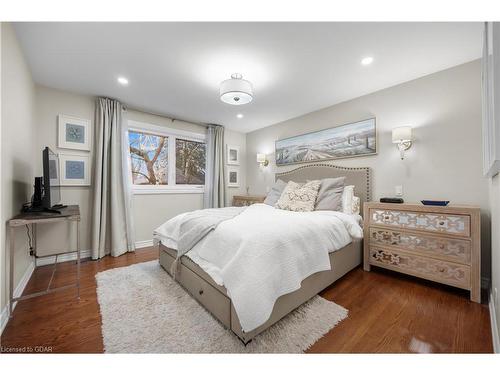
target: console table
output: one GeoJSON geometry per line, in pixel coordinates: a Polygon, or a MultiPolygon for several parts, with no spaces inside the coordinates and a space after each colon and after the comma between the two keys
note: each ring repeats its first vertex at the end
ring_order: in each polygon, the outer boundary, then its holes
{"type": "MultiPolygon", "coordinates": [[[[77,298],[80,299],[80,211],[78,205],[70,205],[57,211],[61,213],[49,212],[24,212],[17,215],[8,221],[10,242],[10,270],[9,275],[10,279],[9,292],[10,299],[9,308],[9,316],[12,317],[13,304],[18,301],[27,299],[71,288],[77,288],[77,298]],[[56,257],[51,277],[48,285],[45,290],[17,297],[13,296],[14,286],[14,281],[13,277],[14,273],[15,231],[16,227],[27,226],[31,225],[33,236],[32,242],[33,254],[36,258],[56,257]],[[60,222],[67,221],[75,223],[76,229],[76,250],[73,251],[69,250],[64,252],[42,256],[37,256],[36,235],[36,229],[38,224],[47,224],[60,222]],[[54,277],[57,265],[57,256],[70,253],[76,253],[77,261],[77,274],[76,283],[55,288],[51,288],[52,281],[54,277]]],[[[37,267],[35,262],[35,268],[37,267]]]]}

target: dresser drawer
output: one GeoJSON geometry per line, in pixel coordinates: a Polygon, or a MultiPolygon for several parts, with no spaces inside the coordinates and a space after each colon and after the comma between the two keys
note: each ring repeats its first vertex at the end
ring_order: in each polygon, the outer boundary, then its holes
{"type": "Polygon", "coordinates": [[[369,231],[371,245],[395,248],[401,248],[419,253],[425,256],[429,256],[460,263],[470,264],[471,260],[471,244],[470,240],[457,238],[439,237],[417,233],[372,227],[369,231]]]}
{"type": "Polygon", "coordinates": [[[417,230],[461,236],[466,237],[470,237],[470,217],[467,215],[459,215],[421,212],[416,212],[399,210],[370,209],[370,214],[369,219],[371,225],[380,225],[417,230]]]}
{"type": "Polygon", "coordinates": [[[389,249],[372,246],[369,253],[369,263],[373,265],[397,271],[419,277],[454,286],[465,289],[470,289],[470,266],[424,257],[417,255],[389,249]]]}
{"type": "MultiPolygon", "coordinates": [[[[178,281],[189,293],[203,305],[218,319],[225,325],[229,327],[231,323],[230,319],[231,309],[231,301],[219,291],[186,266],[184,266],[177,275],[178,281]]],[[[166,271],[170,274],[170,268],[174,259],[165,251],[160,251],[160,263],[166,271]]]]}

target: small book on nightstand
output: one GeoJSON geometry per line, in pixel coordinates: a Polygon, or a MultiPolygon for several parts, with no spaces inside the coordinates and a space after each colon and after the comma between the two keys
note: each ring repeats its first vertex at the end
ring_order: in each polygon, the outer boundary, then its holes
{"type": "Polygon", "coordinates": [[[382,197],[384,198],[380,198],[380,202],[383,203],[404,203],[404,200],[402,198],[396,197],[382,197]]]}

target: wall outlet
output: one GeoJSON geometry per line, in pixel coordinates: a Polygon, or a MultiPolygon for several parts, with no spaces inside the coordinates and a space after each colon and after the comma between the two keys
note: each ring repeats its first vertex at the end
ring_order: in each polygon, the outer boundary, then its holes
{"type": "Polygon", "coordinates": [[[403,195],[403,186],[401,185],[396,185],[395,188],[395,193],[396,197],[402,197],[403,195]]]}

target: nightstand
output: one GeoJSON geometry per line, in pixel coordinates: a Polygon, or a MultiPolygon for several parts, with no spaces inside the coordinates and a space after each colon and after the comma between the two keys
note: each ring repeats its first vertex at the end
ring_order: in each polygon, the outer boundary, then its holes
{"type": "Polygon", "coordinates": [[[258,203],[262,203],[265,199],[267,197],[263,196],[252,196],[246,195],[248,196],[233,196],[232,206],[248,206],[252,204],[258,203]]]}
{"type": "Polygon", "coordinates": [[[480,208],[472,206],[426,206],[419,204],[399,204],[367,202],[364,206],[364,269],[369,272],[372,265],[468,290],[472,301],[480,303],[481,276],[480,271],[480,208]]]}

